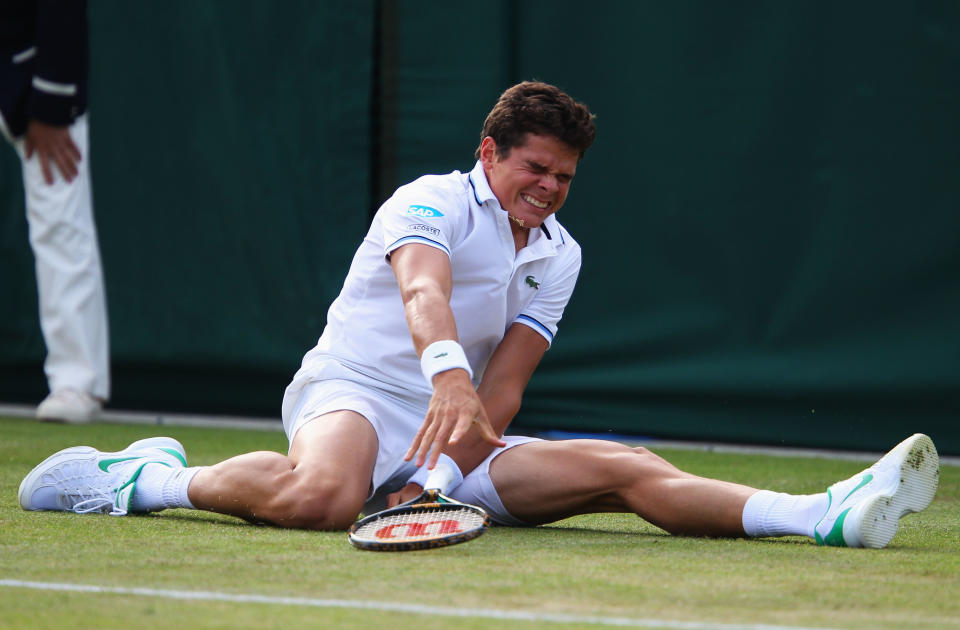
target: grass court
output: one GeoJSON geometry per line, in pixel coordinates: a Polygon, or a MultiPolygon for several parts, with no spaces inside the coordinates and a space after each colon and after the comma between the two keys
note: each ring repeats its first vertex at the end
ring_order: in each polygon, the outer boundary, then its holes
{"type": "MultiPolygon", "coordinates": [[[[883,550],[820,548],[807,539],[723,540],[675,538],[629,514],[587,515],[532,529],[494,528],[475,541],[445,549],[400,553],[363,552],[350,546],[344,533],[292,531],[254,525],[226,516],[183,510],[123,518],[21,511],[17,499],[18,484],[34,465],[61,448],[87,443],[101,450],[118,450],[137,439],[165,433],[183,442],[191,465],[211,464],[247,450],[286,450],[282,431],[111,424],[71,426],[0,417],[0,628],[59,630],[66,628],[384,628],[428,630],[444,628],[516,630],[621,627],[711,629],[760,628],[960,628],[960,467],[942,465],[939,492],[926,512],[906,517],[891,545],[883,550]]],[[[659,453],[690,472],[793,493],[813,493],[864,468],[867,463],[835,459],[713,453],[656,448],[659,453]]]]}

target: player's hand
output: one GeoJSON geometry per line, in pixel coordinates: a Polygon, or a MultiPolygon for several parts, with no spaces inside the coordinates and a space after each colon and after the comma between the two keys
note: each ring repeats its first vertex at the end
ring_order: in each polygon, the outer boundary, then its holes
{"type": "Polygon", "coordinates": [[[410,482],[404,488],[397,492],[388,494],[387,499],[386,507],[389,508],[395,507],[400,504],[413,499],[418,496],[423,492],[423,488],[418,484],[410,482]]]}
{"type": "Polygon", "coordinates": [[[407,462],[416,455],[415,464],[419,467],[423,465],[429,453],[428,469],[433,469],[439,456],[448,444],[456,444],[475,424],[480,432],[482,439],[496,446],[506,446],[492,428],[483,405],[472,384],[466,371],[461,369],[453,369],[436,374],[433,379],[434,392],[431,398],[427,414],[404,458],[407,462]]]}
{"type": "Polygon", "coordinates": [[[66,181],[72,181],[78,174],[78,164],[82,158],[80,151],[71,138],[68,127],[52,126],[32,119],[28,124],[25,136],[25,153],[28,160],[32,157],[33,153],[37,153],[45,181],[51,186],[54,182],[54,177],[51,162],[57,167],[66,181]]]}

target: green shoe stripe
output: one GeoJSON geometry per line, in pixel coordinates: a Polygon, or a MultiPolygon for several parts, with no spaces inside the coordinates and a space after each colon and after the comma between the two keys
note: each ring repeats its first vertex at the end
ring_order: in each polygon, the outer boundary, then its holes
{"type": "Polygon", "coordinates": [[[847,500],[850,496],[873,480],[873,476],[871,473],[867,473],[861,480],[859,484],[848,493],[841,502],[842,503],[847,500]]]}
{"type": "Polygon", "coordinates": [[[826,492],[828,499],[828,504],[823,516],[816,524],[814,529],[815,537],[817,544],[822,545],[824,544],[820,534],[816,531],[819,527],[828,513],[829,514],[832,503],[833,496],[830,488],[828,488],[826,492]]]}
{"type": "Polygon", "coordinates": [[[125,498],[125,503],[122,507],[124,511],[129,511],[130,506],[132,503],[132,499],[136,483],[145,466],[152,463],[158,463],[164,465],[168,465],[163,462],[152,461],[148,461],[140,465],[127,481],[115,490],[118,502],[122,497],[125,498]],[[124,491],[130,486],[130,491],[124,496],[124,491]]]}
{"type": "MultiPolygon", "coordinates": [[[[818,545],[836,546],[847,546],[842,535],[842,527],[844,519],[851,508],[848,508],[839,515],[832,528],[826,537],[821,537],[817,529],[829,513],[833,500],[833,494],[829,487],[827,490],[828,501],[828,505],[823,518],[820,519],[815,526],[814,535],[815,540],[818,545]]],[[[873,480],[873,473],[867,473],[853,489],[849,491],[839,503],[841,504],[851,497],[855,493],[873,480]]]]}
{"type": "Polygon", "coordinates": [[[848,546],[843,536],[843,524],[847,515],[851,508],[847,508],[837,518],[831,530],[826,537],[821,540],[818,534],[817,539],[818,544],[829,546],[844,547],[848,546]]]}
{"type": "Polygon", "coordinates": [[[184,466],[187,466],[187,462],[185,456],[175,449],[163,447],[159,449],[171,455],[175,456],[184,466]]]}
{"type": "Polygon", "coordinates": [[[114,464],[132,460],[140,458],[138,456],[133,456],[127,457],[105,459],[98,461],[98,467],[104,472],[109,472],[109,467],[114,464]]]}

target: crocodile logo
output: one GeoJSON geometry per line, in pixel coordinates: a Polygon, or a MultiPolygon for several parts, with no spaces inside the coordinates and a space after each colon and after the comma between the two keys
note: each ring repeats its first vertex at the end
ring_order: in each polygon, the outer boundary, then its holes
{"type": "Polygon", "coordinates": [[[528,275],[525,279],[526,284],[531,287],[535,289],[539,289],[540,283],[532,275],[528,275]]]}

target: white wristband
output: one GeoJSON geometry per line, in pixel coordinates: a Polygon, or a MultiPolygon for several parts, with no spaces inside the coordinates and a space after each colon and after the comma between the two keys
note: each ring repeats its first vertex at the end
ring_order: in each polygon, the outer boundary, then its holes
{"type": "Polygon", "coordinates": [[[458,368],[465,369],[472,381],[473,374],[466,356],[460,344],[453,340],[441,340],[430,344],[423,352],[421,356],[421,366],[422,372],[431,388],[433,376],[441,372],[458,368]]]}
{"type": "Polygon", "coordinates": [[[408,483],[415,483],[426,489],[430,486],[443,486],[436,488],[442,493],[450,493],[463,482],[463,475],[455,461],[446,454],[440,454],[437,463],[432,471],[428,470],[426,465],[420,467],[408,481],[408,483]]]}

